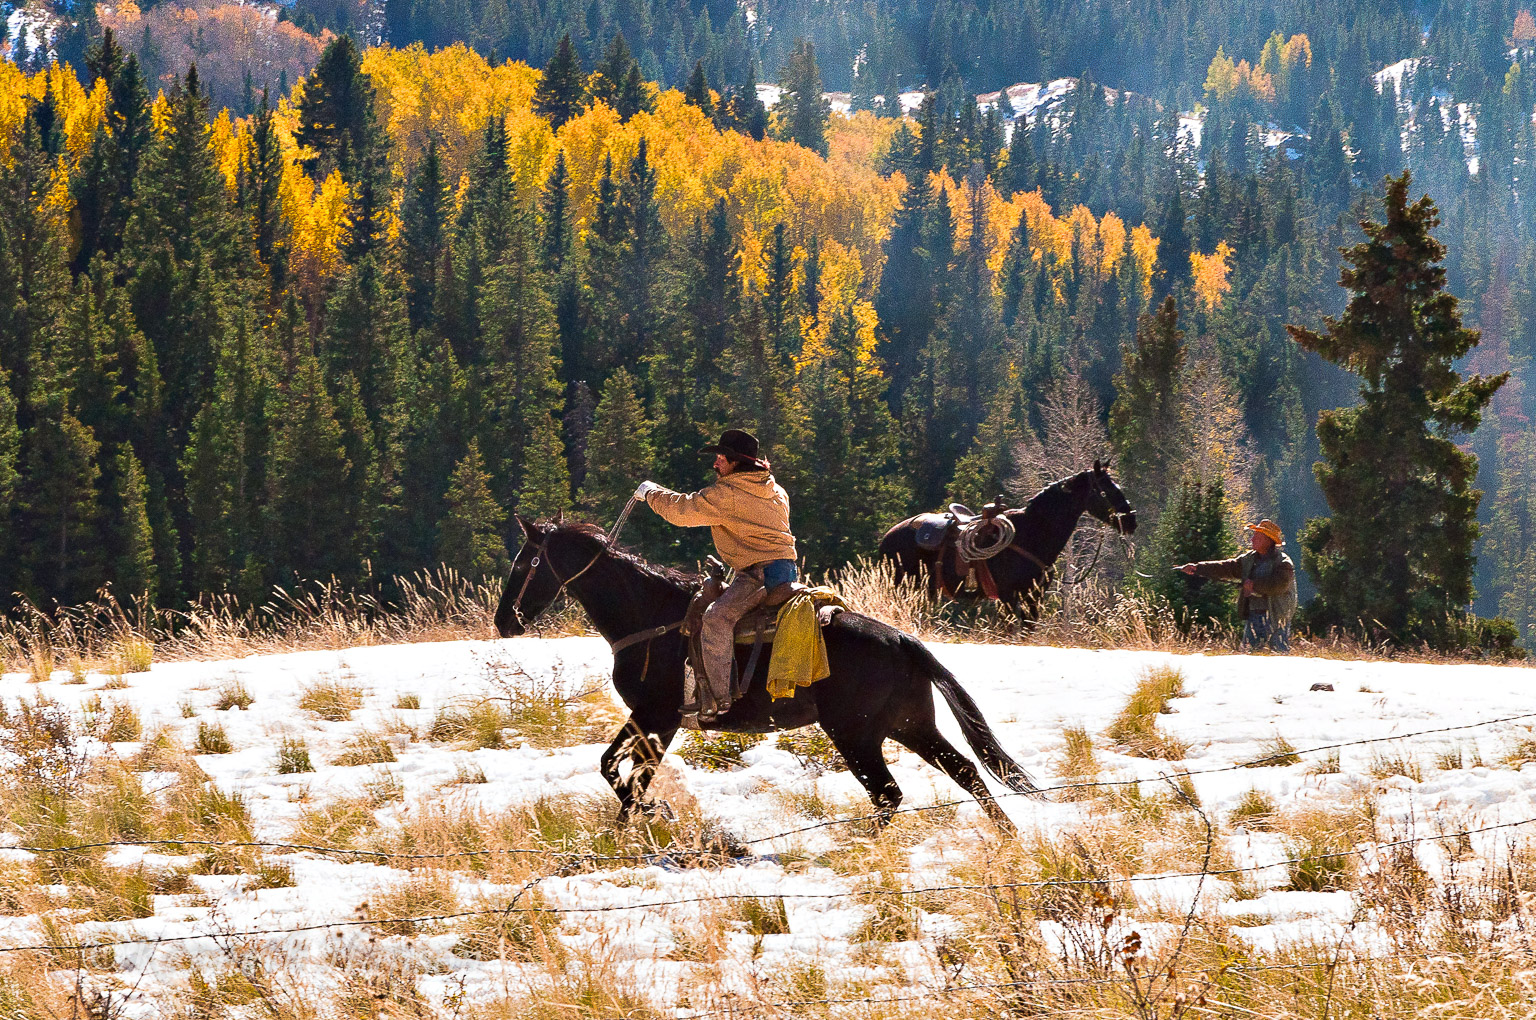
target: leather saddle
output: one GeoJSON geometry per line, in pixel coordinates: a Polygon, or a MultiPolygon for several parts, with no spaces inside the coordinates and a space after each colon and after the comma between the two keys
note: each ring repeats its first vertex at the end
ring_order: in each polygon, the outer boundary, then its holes
{"type": "Polygon", "coordinates": [[[921,550],[929,552],[939,551],[952,542],[961,528],[979,520],[987,522],[1009,510],[1003,495],[999,495],[994,502],[986,504],[981,513],[977,514],[961,503],[951,503],[946,511],[921,514],[912,519],[916,534],[916,543],[921,550]]]}
{"type": "MultiPolygon", "coordinates": [[[[800,591],[809,587],[796,581],[771,587],[760,605],[746,614],[737,624],[735,630],[735,641],[738,646],[771,643],[776,633],[778,610],[800,591]]],[[[711,555],[706,564],[707,574],[706,579],[687,609],[682,630],[685,636],[695,639],[701,632],[704,613],[725,591],[724,566],[711,555]]]]}

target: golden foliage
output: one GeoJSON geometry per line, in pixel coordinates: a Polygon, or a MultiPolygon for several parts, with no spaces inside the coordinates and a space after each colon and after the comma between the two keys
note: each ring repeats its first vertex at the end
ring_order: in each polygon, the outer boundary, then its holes
{"type": "Polygon", "coordinates": [[[1207,312],[1212,311],[1220,305],[1222,295],[1230,291],[1231,285],[1228,278],[1231,266],[1227,263],[1234,251],[1225,241],[1221,241],[1210,255],[1203,255],[1197,251],[1191,253],[1192,289],[1196,297],[1207,312]]]}
{"type": "Polygon", "coordinates": [[[1512,30],[1512,41],[1518,46],[1527,46],[1536,41],[1536,20],[1528,9],[1521,9],[1516,15],[1512,30]]]}

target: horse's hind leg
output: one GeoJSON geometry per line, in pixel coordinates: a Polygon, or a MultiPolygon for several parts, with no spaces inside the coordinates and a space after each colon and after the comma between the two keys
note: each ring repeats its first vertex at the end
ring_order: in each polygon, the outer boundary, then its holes
{"type": "Polygon", "coordinates": [[[974,796],[999,830],[1009,835],[1016,835],[1016,828],[997,803],[986,786],[975,764],[951,744],[930,720],[926,725],[918,724],[908,731],[891,735],[898,741],[945,774],[974,796]]]}

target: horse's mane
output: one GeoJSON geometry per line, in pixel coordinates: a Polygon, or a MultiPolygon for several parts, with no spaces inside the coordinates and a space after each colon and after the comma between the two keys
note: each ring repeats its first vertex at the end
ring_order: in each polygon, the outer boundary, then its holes
{"type": "Polygon", "coordinates": [[[694,572],[651,563],[629,548],[611,543],[607,531],[598,525],[582,522],[554,524],[555,533],[575,535],[595,540],[605,547],[611,557],[634,567],[655,578],[685,589],[696,589],[701,581],[700,575],[694,572]]]}
{"type": "Polygon", "coordinates": [[[1092,469],[1084,469],[1084,470],[1056,480],[1044,486],[1026,501],[1024,506],[1016,509],[1027,509],[1037,500],[1049,493],[1064,491],[1068,485],[1080,479],[1085,475],[1090,473],[1092,469]]]}

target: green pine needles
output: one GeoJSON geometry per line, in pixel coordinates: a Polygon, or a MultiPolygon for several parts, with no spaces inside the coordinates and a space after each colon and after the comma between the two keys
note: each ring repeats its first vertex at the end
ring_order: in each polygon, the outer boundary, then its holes
{"type": "Polygon", "coordinates": [[[1462,327],[1457,299],[1445,290],[1444,248],[1431,233],[1440,221],[1437,208],[1428,195],[1409,203],[1410,174],[1386,180],[1382,222],[1362,222],[1367,239],[1347,250],[1339,284],[1352,293],[1343,317],[1327,320],[1324,334],[1289,324],[1287,329],[1299,344],[1360,376],[1360,404],[1321,412],[1317,431],[1323,457],[1314,470],[1333,515],[1308,522],[1301,542],[1320,593],[1313,618],[1397,640],[1446,641],[1447,621],[1461,617],[1472,598],[1473,544],[1479,533],[1476,515],[1481,493],[1473,488],[1478,458],[1458,447],[1453,437],[1476,429],[1483,410],[1508,375],[1461,377],[1454,363],[1478,343],[1478,332],[1462,327]]]}

